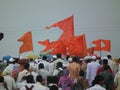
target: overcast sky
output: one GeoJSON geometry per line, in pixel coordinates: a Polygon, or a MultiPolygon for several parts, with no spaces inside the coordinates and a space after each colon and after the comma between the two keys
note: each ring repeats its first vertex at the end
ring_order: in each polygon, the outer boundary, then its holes
{"type": "MultiPolygon", "coordinates": [[[[74,28],[75,36],[83,34],[87,35],[86,36],[87,43],[87,47],[90,47],[90,42],[94,40],[101,39],[107,39],[111,40],[111,52],[114,57],[119,57],[120,55],[120,44],[119,40],[120,30],[120,0],[0,0],[0,32],[4,32],[4,37],[0,42],[0,58],[5,55],[17,56],[18,54],[21,43],[16,40],[19,38],[28,31],[32,31],[34,50],[34,54],[39,54],[40,51],[44,49],[44,47],[40,45],[36,42],[41,41],[48,39],[51,41],[57,40],[63,32],[58,28],[52,28],[49,30],[45,30],[45,27],[64,19],[72,15],[74,15],[74,28]]],[[[23,56],[32,52],[22,53],[23,56]]]]}

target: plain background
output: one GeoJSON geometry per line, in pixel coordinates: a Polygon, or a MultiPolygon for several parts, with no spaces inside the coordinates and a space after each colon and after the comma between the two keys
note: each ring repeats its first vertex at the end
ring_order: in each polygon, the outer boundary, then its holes
{"type": "MultiPolygon", "coordinates": [[[[74,15],[74,28],[75,36],[83,34],[87,35],[86,36],[87,45],[88,49],[90,46],[90,42],[94,40],[101,39],[106,39],[111,40],[111,54],[115,57],[119,57],[120,55],[120,42],[119,38],[120,32],[120,0],[0,0],[0,32],[4,33],[4,37],[0,42],[0,58],[1,60],[2,56],[8,55],[16,57],[19,53],[19,47],[23,44],[17,41],[17,39],[18,39],[24,34],[29,31],[32,31],[33,42],[34,54],[39,55],[40,51],[44,49],[45,48],[36,42],[41,41],[48,39],[52,42],[58,39],[62,33],[62,31],[58,28],[51,28],[50,30],[46,30],[45,27],[53,24],[54,23],[64,19],[72,15],[74,15]]],[[[27,52],[22,54],[22,56],[33,53],[33,52],[27,52]]],[[[102,56],[106,55],[107,52],[102,52],[102,56]]],[[[95,52],[99,55],[100,55],[99,52],[95,52]]]]}

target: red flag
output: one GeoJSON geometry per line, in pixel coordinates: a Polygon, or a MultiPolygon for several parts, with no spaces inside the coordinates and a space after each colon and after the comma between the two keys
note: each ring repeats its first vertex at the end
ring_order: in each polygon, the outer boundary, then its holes
{"type": "Polygon", "coordinates": [[[87,48],[86,43],[85,34],[82,35],[78,36],[77,36],[71,39],[67,45],[67,52],[69,55],[73,55],[74,57],[74,55],[78,56],[83,57],[87,55],[87,48]]]}
{"type": "Polygon", "coordinates": [[[104,46],[100,48],[102,49],[100,50],[109,51],[111,50],[111,41],[109,40],[102,40],[104,39],[100,40],[104,43],[104,46]]]}
{"type": "Polygon", "coordinates": [[[93,55],[94,53],[94,47],[91,47],[87,49],[87,52],[90,54],[88,55],[93,55]]]}
{"type": "Polygon", "coordinates": [[[20,46],[19,51],[20,54],[24,52],[31,51],[33,50],[32,37],[32,36],[31,32],[29,32],[25,33],[20,39],[17,40],[24,43],[20,46]]]}
{"type": "Polygon", "coordinates": [[[53,24],[54,25],[52,25],[48,27],[46,27],[46,29],[50,29],[52,27],[58,27],[63,30],[63,32],[59,39],[57,40],[68,40],[73,37],[74,37],[74,23],[73,16],[71,16],[63,20],[53,24]]]}
{"type": "Polygon", "coordinates": [[[94,41],[93,41],[90,43],[96,45],[94,47],[94,51],[101,51],[101,39],[99,39],[94,41]]]}
{"type": "Polygon", "coordinates": [[[58,40],[60,41],[51,42],[53,43],[50,44],[52,49],[53,49],[51,53],[51,54],[55,54],[60,53],[64,55],[66,55],[66,48],[62,41],[58,40]]]}
{"type": "Polygon", "coordinates": [[[44,41],[39,41],[38,43],[46,47],[43,51],[42,49],[42,52],[47,51],[51,49],[49,39],[48,39],[44,41]]]}

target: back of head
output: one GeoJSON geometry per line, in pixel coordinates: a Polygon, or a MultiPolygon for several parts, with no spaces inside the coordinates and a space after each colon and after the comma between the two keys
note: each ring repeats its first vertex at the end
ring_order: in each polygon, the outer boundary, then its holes
{"type": "Polygon", "coordinates": [[[39,64],[39,69],[43,69],[44,68],[44,64],[42,63],[39,64]]]}
{"type": "Polygon", "coordinates": [[[106,65],[108,64],[108,60],[107,59],[103,59],[103,64],[106,65]]]}
{"type": "Polygon", "coordinates": [[[63,67],[63,63],[61,62],[57,62],[57,68],[61,67],[62,68],[63,67]]]}
{"type": "Polygon", "coordinates": [[[36,79],[37,80],[35,81],[42,82],[42,76],[41,75],[37,75],[36,79]]]}
{"type": "Polygon", "coordinates": [[[61,58],[63,56],[59,53],[55,56],[57,56],[57,58],[61,58]]]}
{"type": "Polygon", "coordinates": [[[84,76],[85,74],[86,73],[82,70],[80,70],[79,73],[80,76],[84,76]]]}
{"type": "Polygon", "coordinates": [[[26,82],[29,83],[34,83],[34,76],[32,75],[27,75],[26,78],[26,82]]]}
{"type": "Polygon", "coordinates": [[[47,56],[43,56],[42,58],[43,60],[47,60],[47,56]]]}
{"type": "Polygon", "coordinates": [[[102,75],[99,75],[95,76],[95,77],[92,83],[93,87],[95,84],[100,84],[101,81],[104,81],[104,77],[102,75]]]}
{"type": "Polygon", "coordinates": [[[29,69],[30,65],[29,63],[24,63],[24,69],[29,69]]]}
{"type": "Polygon", "coordinates": [[[78,60],[79,62],[78,57],[74,56],[72,59],[73,62],[78,62],[78,60]]]}

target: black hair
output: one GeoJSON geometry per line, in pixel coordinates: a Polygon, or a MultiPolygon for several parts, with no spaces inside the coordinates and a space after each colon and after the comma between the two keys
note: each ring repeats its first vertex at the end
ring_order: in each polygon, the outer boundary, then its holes
{"type": "Polygon", "coordinates": [[[57,58],[61,58],[63,56],[59,53],[55,56],[57,56],[57,58]]]}
{"type": "Polygon", "coordinates": [[[77,56],[74,56],[72,59],[73,62],[78,62],[79,60],[77,56]]]}
{"type": "Polygon", "coordinates": [[[35,81],[42,82],[42,76],[41,75],[37,75],[36,79],[37,80],[35,81]]]}
{"type": "Polygon", "coordinates": [[[104,81],[104,77],[101,75],[97,75],[96,77],[95,75],[94,81],[93,79],[92,86],[94,86],[96,84],[100,84],[101,81],[104,81]]]}
{"type": "Polygon", "coordinates": [[[84,76],[85,74],[86,73],[82,70],[80,70],[79,73],[80,76],[84,76]]]}
{"type": "Polygon", "coordinates": [[[3,83],[4,81],[4,77],[2,76],[0,76],[0,83],[3,83]]]}
{"type": "Polygon", "coordinates": [[[108,64],[108,60],[107,59],[103,59],[103,64],[106,65],[108,64]]]}
{"type": "Polygon", "coordinates": [[[57,63],[56,67],[59,68],[59,67],[63,67],[63,63],[61,62],[57,62],[57,63]]]}
{"type": "Polygon", "coordinates": [[[29,83],[34,83],[34,76],[32,75],[27,75],[26,78],[26,82],[29,83]]]}
{"type": "Polygon", "coordinates": [[[47,60],[47,56],[43,56],[42,58],[43,60],[47,60]]]}
{"type": "Polygon", "coordinates": [[[26,62],[25,64],[24,62],[24,67],[25,69],[29,69],[30,65],[30,64],[26,62]]]}
{"type": "Polygon", "coordinates": [[[42,63],[39,64],[39,69],[43,69],[44,68],[44,64],[42,63]]]}

